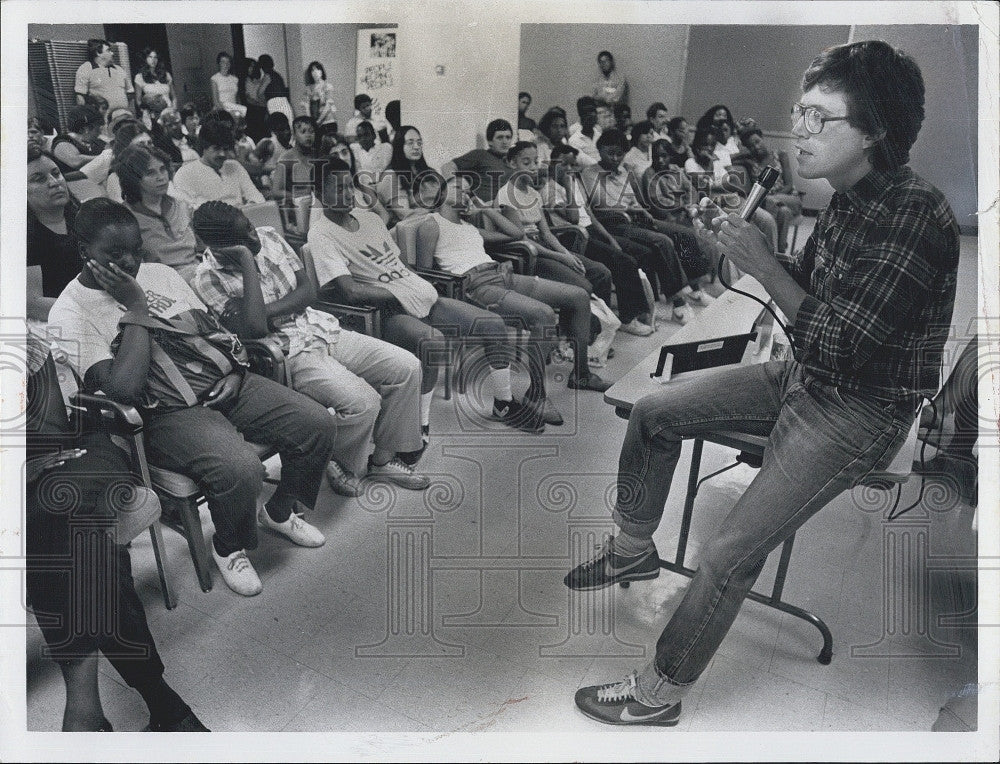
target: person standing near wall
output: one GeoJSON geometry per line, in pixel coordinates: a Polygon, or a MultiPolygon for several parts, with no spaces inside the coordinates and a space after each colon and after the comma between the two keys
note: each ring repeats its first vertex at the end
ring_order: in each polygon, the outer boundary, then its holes
{"type": "Polygon", "coordinates": [[[629,99],[628,83],[625,77],[617,70],[615,60],[612,54],[607,51],[601,51],[597,57],[599,69],[599,74],[594,84],[593,95],[595,99],[612,107],[620,103],[627,104],[629,99]]]}

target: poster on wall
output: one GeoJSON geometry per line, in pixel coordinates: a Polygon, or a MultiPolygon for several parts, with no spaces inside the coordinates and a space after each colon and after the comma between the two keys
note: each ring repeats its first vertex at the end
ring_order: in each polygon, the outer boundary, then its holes
{"type": "Polygon", "coordinates": [[[374,29],[362,29],[358,31],[356,82],[356,94],[366,93],[372,98],[373,104],[371,119],[377,128],[384,120],[384,111],[386,103],[399,98],[400,89],[397,53],[397,29],[376,28],[374,29]]]}

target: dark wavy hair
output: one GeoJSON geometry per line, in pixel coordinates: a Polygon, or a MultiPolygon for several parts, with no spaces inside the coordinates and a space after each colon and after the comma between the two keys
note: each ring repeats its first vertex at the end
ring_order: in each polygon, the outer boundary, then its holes
{"type": "Polygon", "coordinates": [[[127,147],[116,159],[116,171],[120,182],[122,197],[126,202],[133,204],[140,202],[142,198],[141,189],[141,182],[153,161],[159,161],[163,163],[169,175],[172,175],[170,158],[165,152],[154,146],[145,146],[140,145],[127,147]]]}
{"type": "Polygon", "coordinates": [[[143,79],[147,83],[166,83],[168,80],[168,73],[164,63],[158,51],[152,47],[145,47],[142,52],[142,58],[143,64],[139,72],[143,79]],[[151,69],[146,60],[151,53],[157,53],[157,63],[155,68],[151,69]]]}
{"type": "Polygon", "coordinates": [[[852,127],[879,138],[869,155],[872,165],[882,171],[906,164],[909,160],[909,151],[917,137],[924,118],[925,87],[921,72],[913,58],[883,41],[869,40],[827,48],[813,61],[802,77],[802,88],[804,92],[818,86],[823,90],[842,92],[846,98],[848,122],[852,127]]]}
{"type": "Polygon", "coordinates": [[[306,68],[304,74],[305,85],[312,85],[313,83],[311,75],[313,69],[315,68],[320,70],[322,76],[322,80],[326,82],[327,78],[324,66],[318,61],[312,61],[306,68]]]}
{"type": "Polygon", "coordinates": [[[404,151],[405,136],[411,130],[421,135],[419,130],[411,125],[403,125],[396,131],[392,144],[392,157],[386,169],[394,171],[399,178],[401,186],[405,191],[410,191],[414,180],[430,169],[422,152],[420,158],[413,162],[406,158],[404,151]]]}
{"type": "Polygon", "coordinates": [[[632,126],[631,133],[631,147],[638,147],[640,136],[648,133],[653,130],[653,125],[651,121],[647,120],[642,120],[632,126]]]}

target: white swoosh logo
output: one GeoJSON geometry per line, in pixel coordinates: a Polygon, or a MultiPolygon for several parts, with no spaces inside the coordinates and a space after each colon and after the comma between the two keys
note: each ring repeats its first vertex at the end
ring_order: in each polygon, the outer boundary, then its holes
{"type": "Polygon", "coordinates": [[[634,721],[643,721],[660,715],[668,709],[660,709],[648,714],[639,716],[635,716],[630,713],[626,704],[620,714],[620,720],[625,722],[634,721]]]}

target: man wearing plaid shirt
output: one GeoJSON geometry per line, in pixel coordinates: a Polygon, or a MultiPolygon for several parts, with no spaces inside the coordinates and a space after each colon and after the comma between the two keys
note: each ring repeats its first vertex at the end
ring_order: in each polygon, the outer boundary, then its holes
{"type": "Polygon", "coordinates": [[[315,288],[302,262],[284,239],[272,227],[255,228],[240,210],[222,202],[207,202],[197,209],[191,224],[201,240],[209,245],[190,285],[206,304],[222,315],[222,321],[243,338],[271,337],[280,344],[285,354],[292,388],[318,401],[333,412],[337,420],[337,444],[327,472],[332,488],[343,495],[359,496],[357,480],[370,439],[374,439],[375,449],[368,463],[368,477],[416,490],[427,488],[430,481],[396,456],[423,450],[419,416],[421,365],[413,354],[381,340],[340,328],[337,318],[308,306],[315,298],[315,288]]]}
{"type": "Polygon", "coordinates": [[[796,263],[780,262],[755,227],[734,215],[716,220],[706,240],[761,283],[791,322],[795,358],[724,370],[686,382],[678,380],[634,405],[620,457],[617,505],[612,515],[619,530],[592,560],[573,569],[564,580],[570,588],[588,590],[659,575],[659,559],[651,538],[658,526],[683,439],[714,431],[736,431],[769,437],[760,471],[702,551],[697,572],[657,642],[655,657],[646,667],[613,684],[581,688],[575,703],[589,717],[608,724],[676,725],[684,696],[711,661],[769,555],[813,515],[872,470],[891,461],[905,439],[921,396],[931,396],[938,386],[942,350],[951,319],[959,253],[959,229],[944,195],[905,166],[924,116],[924,85],[919,69],[910,57],[877,40],[832,47],[816,58],[803,76],[801,101],[791,110],[800,176],[826,179],[836,192],[796,263]]]}

